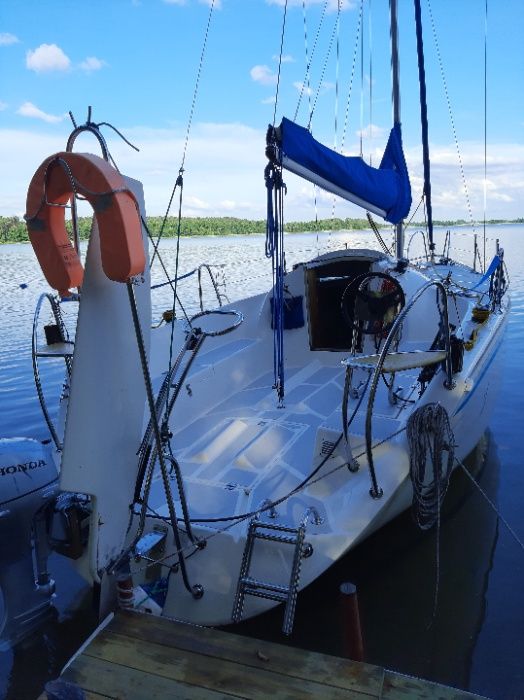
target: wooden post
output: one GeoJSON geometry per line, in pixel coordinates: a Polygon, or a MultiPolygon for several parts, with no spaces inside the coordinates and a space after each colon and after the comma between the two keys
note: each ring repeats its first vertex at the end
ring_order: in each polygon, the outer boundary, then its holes
{"type": "Polygon", "coordinates": [[[344,655],[353,660],[358,661],[364,661],[364,652],[356,586],[350,582],[345,582],[340,585],[340,590],[343,650],[344,655]]]}

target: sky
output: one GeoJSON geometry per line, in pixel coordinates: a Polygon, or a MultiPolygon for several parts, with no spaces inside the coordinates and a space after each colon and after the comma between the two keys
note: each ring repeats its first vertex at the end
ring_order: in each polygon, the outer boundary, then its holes
{"type": "MultiPolygon", "coordinates": [[[[325,144],[378,166],[392,121],[388,0],[288,0],[283,45],[281,49],[285,0],[61,0],[1,0],[0,11],[0,216],[24,215],[26,190],[34,172],[47,155],[63,150],[72,127],[69,110],[79,124],[85,121],[91,105],[93,122],[110,122],[141,150],[137,154],[106,128],[102,129],[121,172],[143,181],[148,215],[164,215],[183,157],[190,113],[192,117],[185,158],[183,215],[190,216],[233,216],[256,219],[265,217],[264,154],[266,125],[287,116],[306,126],[310,119],[314,136],[325,144]],[[207,26],[209,30],[193,111],[192,103],[207,26]],[[275,107],[279,65],[278,101],[275,107]]],[[[422,0],[427,81],[434,217],[440,219],[516,218],[524,216],[524,0],[488,0],[487,43],[487,108],[485,121],[484,98],[485,0],[422,0]],[[487,178],[484,174],[484,125],[487,129],[487,178]]],[[[401,111],[404,146],[413,192],[413,210],[420,200],[422,189],[422,163],[413,0],[399,0],[401,111]]],[[[292,220],[351,216],[362,217],[364,212],[286,173],[285,219],[292,220]]],[[[100,152],[92,136],[79,137],[74,150],[100,152]]]]}

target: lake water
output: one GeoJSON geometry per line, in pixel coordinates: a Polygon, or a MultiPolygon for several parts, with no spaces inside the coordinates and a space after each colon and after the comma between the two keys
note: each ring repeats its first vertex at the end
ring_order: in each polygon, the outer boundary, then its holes
{"type": "MultiPolygon", "coordinates": [[[[418,675],[498,699],[524,699],[524,552],[475,489],[462,474],[456,474],[447,498],[441,536],[441,573],[437,616],[432,619],[435,578],[435,533],[420,534],[406,513],[356,549],[300,595],[291,643],[280,636],[281,614],[280,609],[236,627],[236,631],[338,655],[344,654],[339,587],[344,580],[357,583],[366,660],[408,674],[418,675]]],[[[520,435],[524,406],[523,378],[524,354],[524,226],[490,227],[487,259],[491,259],[495,237],[501,239],[511,278],[512,314],[505,340],[505,373],[488,435],[470,461],[483,488],[524,541],[523,470],[520,435]]],[[[48,437],[34,388],[30,349],[33,311],[40,293],[48,290],[29,245],[0,245],[0,436],[48,437]]],[[[66,561],[55,554],[51,560],[51,571],[57,582],[56,613],[39,633],[16,648],[0,653],[0,698],[36,698],[47,680],[55,676],[96,623],[87,589],[66,561]]],[[[267,289],[271,278],[270,262],[265,259],[262,236],[182,239],[180,273],[187,272],[203,261],[218,266],[229,300],[267,289]]],[[[368,232],[291,235],[286,241],[288,267],[313,255],[346,244],[376,247],[374,237],[368,232]]],[[[43,374],[51,404],[60,390],[62,367],[48,362],[43,374]]],[[[192,277],[180,290],[190,313],[198,308],[196,286],[192,277]]],[[[155,314],[171,306],[168,287],[154,293],[155,314]]],[[[455,239],[459,257],[471,263],[470,245],[461,234],[455,239]]],[[[175,242],[165,242],[163,258],[170,272],[174,272],[175,242]]],[[[155,266],[154,280],[162,281],[161,268],[155,266]]],[[[210,300],[213,292],[208,284],[204,295],[210,300]]],[[[444,240],[440,230],[436,241],[444,240]]]]}

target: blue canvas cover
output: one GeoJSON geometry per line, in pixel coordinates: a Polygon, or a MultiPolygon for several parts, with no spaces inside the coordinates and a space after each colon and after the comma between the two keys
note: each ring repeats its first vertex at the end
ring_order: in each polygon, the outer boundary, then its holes
{"type": "Polygon", "coordinates": [[[396,124],[391,131],[379,169],[367,165],[360,157],[349,157],[341,155],[316,141],[308,130],[283,117],[282,122],[278,130],[280,137],[278,145],[280,162],[283,167],[336,194],[378,214],[391,223],[396,224],[408,215],[411,204],[411,191],[407,168],[402,148],[400,124],[396,124]]]}

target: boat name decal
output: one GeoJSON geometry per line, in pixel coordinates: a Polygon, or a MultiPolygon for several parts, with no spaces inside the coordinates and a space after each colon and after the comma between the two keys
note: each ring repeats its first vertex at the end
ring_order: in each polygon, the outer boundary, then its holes
{"type": "Polygon", "coordinates": [[[12,465],[5,467],[0,467],[0,476],[12,475],[18,472],[27,472],[27,471],[46,466],[47,462],[42,459],[37,461],[31,461],[21,464],[12,465]]]}

